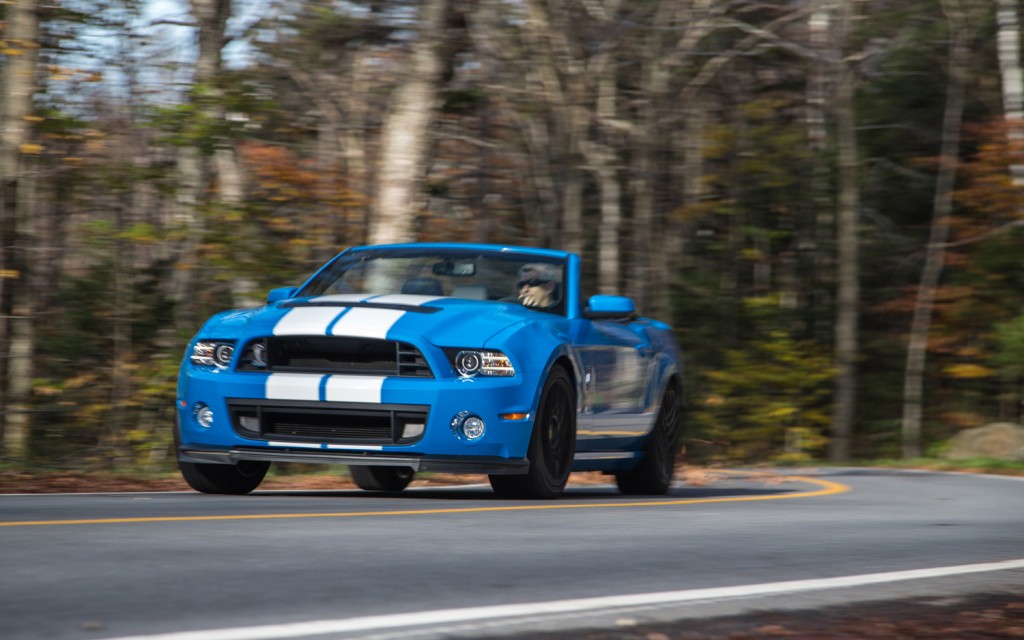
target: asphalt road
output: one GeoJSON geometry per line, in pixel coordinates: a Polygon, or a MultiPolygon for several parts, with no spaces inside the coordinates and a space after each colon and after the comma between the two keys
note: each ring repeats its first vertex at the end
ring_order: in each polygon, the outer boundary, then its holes
{"type": "Polygon", "coordinates": [[[114,638],[171,634],[177,640],[225,640],[229,638],[351,638],[478,637],[590,626],[609,626],[782,607],[811,607],[860,599],[1024,589],[1024,480],[989,476],[851,469],[800,472],[800,476],[728,474],[703,487],[678,486],[663,499],[625,498],[609,487],[572,487],[561,500],[542,502],[498,500],[484,487],[417,489],[390,496],[356,491],[260,492],[240,497],[161,493],[0,496],[0,638],[114,638]]]}

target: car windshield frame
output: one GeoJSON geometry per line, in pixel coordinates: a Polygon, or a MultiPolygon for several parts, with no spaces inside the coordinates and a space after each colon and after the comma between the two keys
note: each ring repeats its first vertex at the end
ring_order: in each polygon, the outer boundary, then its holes
{"type": "Polygon", "coordinates": [[[296,292],[295,297],[316,297],[340,294],[355,294],[373,296],[396,294],[428,295],[438,297],[466,298],[458,291],[473,288],[484,293],[467,298],[479,300],[520,303],[518,295],[521,269],[529,265],[549,265],[554,270],[555,302],[547,307],[530,306],[526,308],[564,316],[566,312],[567,259],[563,257],[511,250],[494,250],[469,248],[403,247],[358,249],[344,252],[329,263],[296,292]]]}

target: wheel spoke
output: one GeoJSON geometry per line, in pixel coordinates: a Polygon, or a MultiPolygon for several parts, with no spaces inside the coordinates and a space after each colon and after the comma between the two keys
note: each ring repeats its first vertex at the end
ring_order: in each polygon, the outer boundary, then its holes
{"type": "Polygon", "coordinates": [[[571,469],[575,445],[575,410],[573,385],[568,372],[562,365],[553,368],[541,391],[537,414],[527,454],[530,464],[527,473],[523,475],[491,475],[489,480],[496,493],[504,497],[555,498],[562,494],[571,469]]]}
{"type": "Polygon", "coordinates": [[[569,462],[566,458],[569,448],[565,442],[568,437],[569,402],[565,394],[565,389],[556,387],[552,394],[545,419],[543,448],[545,464],[552,477],[559,478],[564,474],[569,462]]]}

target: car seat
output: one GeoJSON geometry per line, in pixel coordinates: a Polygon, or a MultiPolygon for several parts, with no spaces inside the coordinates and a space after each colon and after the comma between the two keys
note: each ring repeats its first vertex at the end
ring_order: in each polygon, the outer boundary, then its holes
{"type": "Polygon", "coordinates": [[[432,278],[420,277],[411,278],[404,283],[401,289],[401,294],[433,295],[444,296],[443,289],[440,281],[432,278]]]}
{"type": "Polygon", "coordinates": [[[484,300],[488,299],[486,285],[460,285],[454,287],[450,297],[478,300],[484,300]]]}

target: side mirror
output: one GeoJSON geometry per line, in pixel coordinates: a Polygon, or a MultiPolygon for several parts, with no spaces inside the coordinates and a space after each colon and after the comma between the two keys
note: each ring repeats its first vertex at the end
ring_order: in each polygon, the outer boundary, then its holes
{"type": "Polygon", "coordinates": [[[632,299],[624,296],[596,295],[589,298],[587,306],[583,313],[584,317],[590,319],[623,320],[633,319],[636,315],[636,308],[632,299]]]}
{"type": "Polygon", "coordinates": [[[292,298],[297,290],[295,287],[285,287],[283,288],[275,288],[268,293],[267,299],[267,303],[272,303],[292,298]]]}

